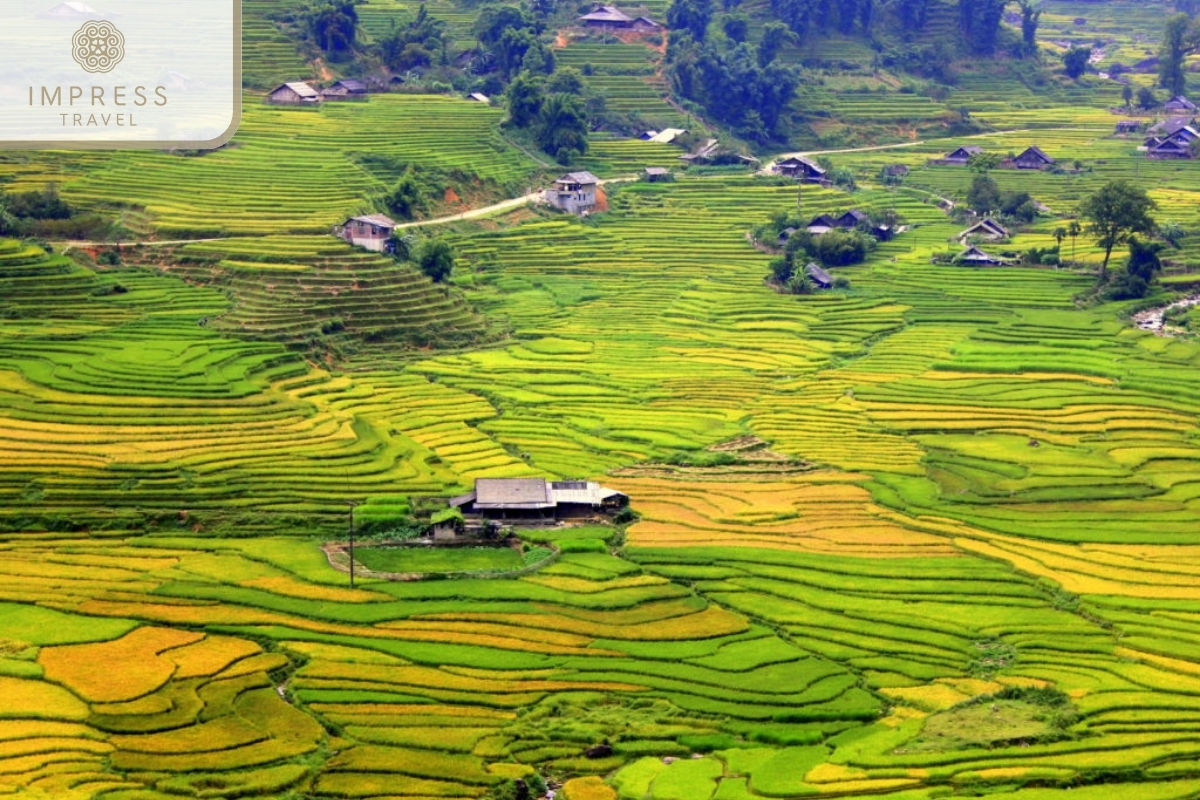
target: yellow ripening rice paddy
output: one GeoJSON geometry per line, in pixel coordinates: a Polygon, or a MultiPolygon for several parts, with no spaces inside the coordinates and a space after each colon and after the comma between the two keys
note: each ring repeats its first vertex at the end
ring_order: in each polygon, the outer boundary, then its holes
{"type": "Polygon", "coordinates": [[[921,555],[954,555],[959,553],[948,539],[900,525],[871,500],[869,493],[856,483],[864,476],[822,470],[776,481],[688,481],[657,478],[615,478],[608,481],[635,498],[643,519],[629,530],[629,544],[647,547],[728,546],[757,547],[869,557],[909,557],[921,555]]]}
{"type": "Polygon", "coordinates": [[[38,657],[48,680],[63,684],[73,692],[91,702],[110,703],[131,700],[153,692],[170,680],[176,669],[175,663],[163,655],[166,651],[203,640],[203,634],[157,627],[143,627],[111,642],[50,647],[42,650],[38,657]],[[114,670],[114,664],[122,665],[114,670]]]}

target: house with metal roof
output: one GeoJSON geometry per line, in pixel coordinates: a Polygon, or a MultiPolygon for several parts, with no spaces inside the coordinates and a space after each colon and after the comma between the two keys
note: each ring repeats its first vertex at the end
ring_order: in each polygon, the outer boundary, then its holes
{"type": "Polygon", "coordinates": [[[348,100],[363,100],[367,98],[368,88],[364,82],[352,79],[342,79],[320,92],[321,98],[325,100],[339,101],[348,100]]]}
{"type": "Polygon", "coordinates": [[[1033,169],[1040,170],[1048,168],[1054,164],[1055,160],[1043,151],[1038,146],[1030,146],[1026,150],[1009,160],[1008,165],[1020,169],[1033,169]]]}
{"type": "Polygon", "coordinates": [[[957,238],[961,241],[974,237],[987,240],[997,240],[1009,238],[1011,234],[1007,229],[991,218],[984,218],[961,232],[957,238]]]}
{"type": "Polygon", "coordinates": [[[449,499],[449,507],[461,509],[464,514],[477,515],[487,519],[505,519],[527,521],[555,521],[561,519],[584,518],[615,511],[628,505],[629,497],[623,493],[603,486],[596,482],[584,480],[548,481],[543,478],[480,478],[475,481],[474,491],[449,499]]]}
{"type": "Polygon", "coordinates": [[[977,246],[972,245],[964,250],[955,257],[955,263],[973,266],[997,266],[1007,263],[1004,259],[988,254],[977,246]]]}
{"type": "Polygon", "coordinates": [[[388,252],[392,234],[399,224],[382,213],[352,217],[333,229],[336,235],[353,245],[379,252],[388,252]]]}
{"type": "Polygon", "coordinates": [[[808,263],[805,268],[806,273],[815,286],[821,289],[830,289],[834,284],[834,279],[832,275],[815,263],[808,263]]]}
{"type": "Polygon", "coordinates": [[[544,200],[554,207],[572,214],[585,215],[596,209],[600,180],[589,171],[579,171],[565,174],[554,182],[553,186],[543,191],[544,200]]]}
{"type": "Polygon", "coordinates": [[[305,82],[289,82],[280,85],[271,91],[266,97],[266,102],[273,104],[293,105],[314,104],[319,102],[321,97],[317,90],[305,82]]]}
{"type": "Polygon", "coordinates": [[[827,183],[826,170],[814,161],[804,156],[792,156],[778,162],[773,169],[779,174],[809,183],[827,183]]]}

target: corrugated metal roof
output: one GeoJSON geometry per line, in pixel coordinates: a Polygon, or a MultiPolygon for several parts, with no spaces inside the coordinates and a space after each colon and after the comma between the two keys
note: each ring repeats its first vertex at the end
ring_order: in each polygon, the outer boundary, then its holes
{"type": "Polygon", "coordinates": [[[556,181],[558,183],[576,183],[586,185],[599,183],[599,179],[594,175],[588,171],[579,171],[565,174],[556,181]]]}
{"type": "Polygon", "coordinates": [[[286,87],[291,89],[301,97],[310,97],[314,98],[319,97],[319,93],[314,88],[308,84],[303,82],[289,82],[282,85],[271,92],[273,94],[283,88],[286,87]]]}
{"type": "Polygon", "coordinates": [[[476,496],[475,507],[481,509],[531,509],[552,508],[555,504],[550,488],[544,478],[493,478],[475,480],[476,496]]]}
{"type": "Polygon", "coordinates": [[[383,214],[373,214],[353,217],[346,221],[359,221],[385,228],[392,229],[398,227],[398,223],[383,214]]]}

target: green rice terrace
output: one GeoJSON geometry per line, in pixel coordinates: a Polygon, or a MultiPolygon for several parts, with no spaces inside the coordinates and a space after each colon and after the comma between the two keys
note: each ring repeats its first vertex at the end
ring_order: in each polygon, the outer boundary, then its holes
{"type": "MultiPolygon", "coordinates": [[[[545,780],[566,800],[788,800],[817,797],[910,800],[984,796],[1017,800],[1194,800],[1200,796],[1200,326],[1195,305],[1167,312],[1176,336],[1138,329],[1130,315],[1186,298],[1200,281],[1200,159],[1151,160],[1114,132],[1121,87],[1096,76],[1038,87],[964,65],[949,97],[857,89],[852,68],[802,87],[800,102],[835,111],[798,138],[814,142],[861,117],[902,141],[820,153],[856,179],[855,192],[732,167],[677,168],[680,148],[597,132],[576,166],[609,180],[671,165],[675,180],[608,182],[604,209],[583,219],[521,203],[465,220],[457,212],[525,195],[561,172],[508,134],[502,109],[443,94],[395,93],[317,109],[268,106],[248,89],[244,124],[231,146],[201,155],[141,151],[0,153],[0,183],[7,194],[55,185],[64,200],[119,225],[109,242],[0,238],[0,792],[18,797],[123,800],[246,797],[286,800],[505,800],[540,796],[545,780]],[[391,521],[471,490],[477,478],[593,479],[629,496],[634,515],[615,524],[518,528],[512,544],[485,547],[387,546],[391,521]],[[1092,234],[1057,238],[1083,200],[1114,179],[1135,182],[1156,202],[1155,219],[1183,230],[1148,298],[1099,302],[1093,294],[1103,251],[1092,234]],[[1002,192],[1026,191],[1047,210],[988,250],[1013,258],[1033,248],[1058,248],[1061,265],[970,267],[947,262],[965,225],[946,210],[964,202],[975,172],[933,161],[969,143],[1004,156],[1038,145],[1060,168],[989,172],[1002,192]],[[839,288],[789,295],[768,283],[776,241],[751,241],[766,224],[854,210],[899,215],[904,228],[853,266],[830,266],[839,288]],[[347,245],[330,232],[349,215],[375,213],[407,165],[451,175],[455,195],[405,232],[450,243],[457,258],[451,280],[436,284],[412,263],[347,245]],[[353,586],[341,559],[350,513],[360,530],[353,586]],[[963,105],[981,129],[955,134],[941,116],[963,105]],[[885,187],[878,176],[901,164],[905,179],[885,187]]],[[[1040,35],[1047,49],[1103,38],[1101,67],[1155,50],[1166,5],[1046,0],[1040,35]]],[[[593,64],[613,103],[679,123],[659,73],[631,45],[580,39],[559,48],[564,63],[593,64]]],[[[313,67],[260,2],[245,2],[248,87],[313,67]]],[[[470,45],[472,9],[443,0],[453,40],[470,45]]],[[[391,0],[363,7],[362,24],[376,36],[386,32],[391,0]]],[[[808,60],[839,50],[834,36],[791,49],[808,60]]],[[[952,8],[938,3],[934,24],[953,27],[952,8]]]]}

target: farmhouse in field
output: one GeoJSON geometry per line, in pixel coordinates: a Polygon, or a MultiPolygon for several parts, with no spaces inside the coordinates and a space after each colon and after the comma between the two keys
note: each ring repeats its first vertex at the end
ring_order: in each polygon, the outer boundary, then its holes
{"type": "Polygon", "coordinates": [[[1187,159],[1193,157],[1193,149],[1200,138],[1200,132],[1190,125],[1170,123],[1161,127],[1161,133],[1147,138],[1144,143],[1147,157],[1154,159],[1187,159]]]}
{"type": "Polygon", "coordinates": [[[270,104],[295,105],[314,104],[320,102],[320,94],[309,84],[302,82],[288,82],[277,87],[267,95],[266,100],[270,104]]]}
{"type": "Polygon", "coordinates": [[[648,182],[666,182],[672,180],[672,174],[669,169],[662,167],[646,167],[643,172],[644,179],[648,182]]]}
{"type": "Polygon", "coordinates": [[[820,214],[811,219],[806,228],[807,232],[814,235],[818,235],[826,233],[838,226],[837,219],[829,214],[820,214]]]}
{"type": "Polygon", "coordinates": [[[389,248],[389,241],[394,231],[399,224],[383,214],[375,214],[348,218],[342,225],[335,227],[333,233],[351,244],[378,252],[387,252],[389,248]]]}
{"type": "Polygon", "coordinates": [[[996,266],[1006,264],[1005,260],[988,254],[977,246],[972,245],[960,253],[955,259],[956,263],[972,266],[996,266]]]}
{"type": "Polygon", "coordinates": [[[342,79],[320,92],[322,100],[330,101],[359,100],[367,99],[368,91],[366,84],[358,80],[342,79]]]}
{"type": "Polygon", "coordinates": [[[948,153],[941,159],[934,161],[935,164],[961,166],[967,164],[971,157],[983,153],[983,148],[977,145],[968,145],[959,147],[948,153]]]}
{"type": "Polygon", "coordinates": [[[646,31],[655,30],[660,27],[656,22],[645,16],[631,17],[613,5],[596,4],[588,14],[580,16],[579,20],[584,27],[606,30],[627,30],[646,31]]]}
{"type": "Polygon", "coordinates": [[[599,513],[612,513],[628,505],[629,497],[618,491],[604,487],[595,482],[582,480],[562,481],[548,481],[543,478],[480,478],[475,481],[475,491],[450,499],[449,506],[461,510],[464,514],[481,516],[485,519],[552,521],[563,519],[592,517],[599,513]]]}
{"type": "Polygon", "coordinates": [[[467,95],[467,99],[476,102],[486,105],[490,105],[491,101],[490,97],[480,92],[474,92],[467,95]]]}
{"type": "Polygon", "coordinates": [[[829,184],[826,175],[826,170],[814,161],[804,156],[792,156],[777,163],[774,168],[778,174],[793,178],[808,183],[829,184]]]}
{"type": "Polygon", "coordinates": [[[1184,96],[1180,95],[1174,97],[1166,102],[1163,109],[1169,114],[1184,114],[1195,115],[1198,109],[1197,106],[1184,96]]]}
{"type": "Polygon", "coordinates": [[[806,273],[814,285],[821,289],[830,289],[834,284],[834,278],[825,270],[815,263],[808,263],[805,268],[806,273]]]}
{"type": "Polygon", "coordinates": [[[673,143],[680,136],[688,133],[688,129],[666,128],[661,131],[648,130],[643,132],[639,137],[641,140],[657,143],[673,143]]]}
{"type": "Polygon", "coordinates": [[[984,218],[961,232],[958,236],[960,242],[972,237],[977,237],[986,240],[997,240],[1009,238],[1010,232],[1000,224],[990,218],[984,218]]]}
{"type": "Polygon", "coordinates": [[[569,172],[555,181],[553,187],[544,190],[543,197],[551,206],[573,214],[584,215],[596,209],[599,179],[588,171],[569,172]]]}
{"type": "Polygon", "coordinates": [[[1042,170],[1052,166],[1056,161],[1037,146],[1032,146],[1008,161],[1008,165],[1017,169],[1025,169],[1042,170]]]}

